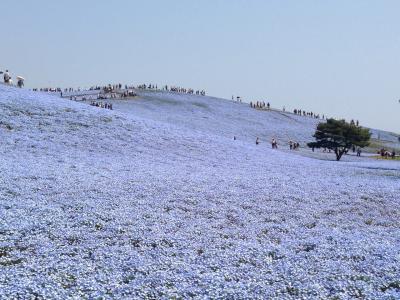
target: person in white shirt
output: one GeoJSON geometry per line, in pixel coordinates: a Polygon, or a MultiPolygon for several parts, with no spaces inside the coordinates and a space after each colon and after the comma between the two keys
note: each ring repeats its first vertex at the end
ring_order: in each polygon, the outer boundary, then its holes
{"type": "Polygon", "coordinates": [[[11,79],[10,75],[9,74],[7,69],[3,76],[4,80],[4,83],[9,84],[11,79]]]}

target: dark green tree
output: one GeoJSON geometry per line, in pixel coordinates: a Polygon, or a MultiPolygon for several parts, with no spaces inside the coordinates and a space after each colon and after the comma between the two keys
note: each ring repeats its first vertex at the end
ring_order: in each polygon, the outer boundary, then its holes
{"type": "Polygon", "coordinates": [[[368,146],[371,135],[368,129],[357,126],[355,124],[351,124],[347,123],[343,120],[328,119],[326,123],[319,123],[316,130],[315,134],[313,136],[316,140],[315,142],[311,142],[307,144],[310,148],[326,148],[335,151],[337,161],[339,161],[344,153],[349,150],[353,146],[357,146],[362,148],[368,146]]]}

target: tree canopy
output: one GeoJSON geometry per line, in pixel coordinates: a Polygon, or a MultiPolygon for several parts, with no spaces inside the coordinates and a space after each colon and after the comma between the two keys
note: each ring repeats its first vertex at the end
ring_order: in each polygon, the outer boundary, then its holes
{"type": "Polygon", "coordinates": [[[328,119],[327,122],[319,123],[314,136],[317,141],[308,143],[308,146],[312,148],[325,148],[333,150],[335,152],[337,160],[339,161],[344,153],[354,146],[362,148],[368,146],[371,135],[368,128],[363,128],[352,123],[348,123],[343,120],[328,119]]]}

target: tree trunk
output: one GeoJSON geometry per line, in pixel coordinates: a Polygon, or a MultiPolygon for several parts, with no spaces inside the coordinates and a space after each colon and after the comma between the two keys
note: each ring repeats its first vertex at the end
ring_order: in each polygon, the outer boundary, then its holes
{"type": "Polygon", "coordinates": [[[341,150],[337,148],[335,148],[335,152],[337,161],[339,161],[344,153],[345,151],[346,150],[341,150]]]}

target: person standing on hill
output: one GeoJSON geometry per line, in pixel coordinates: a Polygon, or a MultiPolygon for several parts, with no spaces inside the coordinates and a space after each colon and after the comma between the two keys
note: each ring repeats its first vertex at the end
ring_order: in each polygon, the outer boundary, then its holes
{"type": "Polygon", "coordinates": [[[17,85],[20,89],[21,88],[25,85],[24,84],[23,80],[19,79],[17,83],[17,85]]]}
{"type": "Polygon", "coordinates": [[[4,79],[4,83],[9,84],[10,82],[11,77],[10,76],[8,72],[8,70],[6,70],[3,77],[4,79]]]}
{"type": "Polygon", "coordinates": [[[260,144],[259,143],[259,137],[257,137],[256,140],[256,145],[260,144]]]}
{"type": "Polygon", "coordinates": [[[19,76],[17,76],[17,78],[18,82],[17,80],[17,85],[20,89],[21,88],[24,86],[24,78],[23,78],[19,76]]]}
{"type": "Polygon", "coordinates": [[[277,141],[273,138],[271,143],[272,145],[272,149],[277,149],[278,148],[277,145],[277,141]]]}

